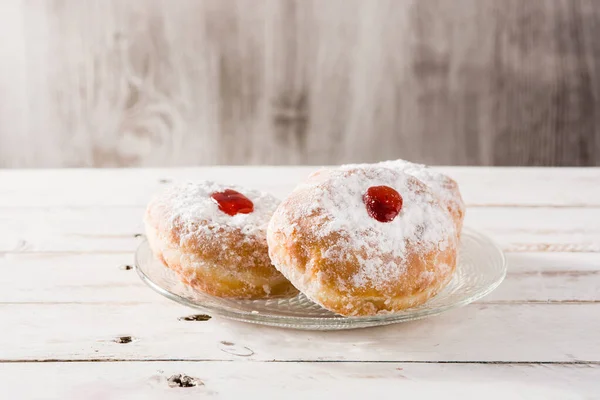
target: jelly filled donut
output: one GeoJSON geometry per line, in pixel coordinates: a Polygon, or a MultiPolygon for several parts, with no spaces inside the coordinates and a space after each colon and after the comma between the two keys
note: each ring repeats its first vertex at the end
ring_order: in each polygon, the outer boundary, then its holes
{"type": "Polygon", "coordinates": [[[269,219],[280,201],[268,194],[235,186],[224,186],[210,181],[176,185],[154,198],[147,207],[145,218],[146,235],[154,255],[168,267],[178,273],[183,282],[198,290],[215,296],[233,298],[262,298],[296,293],[295,289],[272,265],[269,259],[266,238],[266,229],[269,219]]]}
{"type": "Polygon", "coordinates": [[[347,166],[319,171],[298,187],[279,205],[269,224],[267,235],[270,256],[273,263],[292,283],[310,299],[328,309],[342,315],[350,316],[371,315],[381,312],[393,312],[421,304],[434,295],[449,282],[456,265],[457,236],[452,218],[428,186],[416,178],[398,170],[374,165],[347,166]]]}
{"type": "Polygon", "coordinates": [[[397,169],[415,177],[430,187],[434,194],[436,194],[451,214],[455,224],[458,237],[461,234],[465,212],[465,206],[457,184],[453,179],[424,165],[414,163],[398,159],[400,160],[387,161],[376,164],[385,167],[397,169]]]}

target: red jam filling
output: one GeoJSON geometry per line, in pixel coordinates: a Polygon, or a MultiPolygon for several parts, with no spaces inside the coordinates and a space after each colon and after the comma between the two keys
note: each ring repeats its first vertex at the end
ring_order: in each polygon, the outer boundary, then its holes
{"type": "Polygon", "coordinates": [[[227,189],[221,192],[216,192],[211,195],[211,197],[218,206],[220,210],[229,215],[233,216],[239,213],[246,214],[253,212],[254,208],[252,201],[242,194],[234,190],[227,189]]]}
{"type": "Polygon", "coordinates": [[[380,222],[391,222],[399,213],[403,204],[403,200],[400,194],[393,188],[386,186],[374,186],[369,188],[363,196],[363,202],[365,203],[368,214],[373,218],[380,222]]]}

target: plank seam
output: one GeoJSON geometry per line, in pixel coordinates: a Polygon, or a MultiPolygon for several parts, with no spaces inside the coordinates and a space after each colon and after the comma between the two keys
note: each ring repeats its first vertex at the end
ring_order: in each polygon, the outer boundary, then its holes
{"type": "Polygon", "coordinates": [[[484,360],[470,361],[462,360],[456,361],[444,360],[440,361],[420,360],[369,360],[365,361],[359,360],[304,360],[300,359],[284,360],[244,360],[212,359],[188,359],[182,358],[160,359],[102,359],[0,359],[0,364],[19,363],[77,363],[96,362],[100,363],[137,362],[143,363],[148,362],[242,362],[265,363],[350,363],[393,364],[397,363],[412,364],[462,364],[499,365],[592,365],[596,365],[600,366],[600,361],[592,360],[556,361],[488,361],[484,360]]]}

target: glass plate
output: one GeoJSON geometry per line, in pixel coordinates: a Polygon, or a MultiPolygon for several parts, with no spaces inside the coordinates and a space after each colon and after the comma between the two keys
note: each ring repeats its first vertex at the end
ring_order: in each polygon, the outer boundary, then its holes
{"type": "Polygon", "coordinates": [[[334,330],[360,328],[384,325],[418,319],[438,314],[450,309],[466,305],[487,295],[501,283],[506,273],[506,263],[502,251],[486,236],[473,230],[465,228],[462,234],[458,263],[453,279],[442,291],[422,305],[396,313],[362,317],[344,317],[331,312],[314,303],[301,294],[293,297],[262,300],[239,300],[219,298],[196,291],[181,282],[176,274],[155,259],[146,241],[141,243],[136,253],[136,270],[144,282],[157,292],[170,299],[187,306],[200,309],[210,313],[231,319],[252,323],[307,330],[334,330]]]}

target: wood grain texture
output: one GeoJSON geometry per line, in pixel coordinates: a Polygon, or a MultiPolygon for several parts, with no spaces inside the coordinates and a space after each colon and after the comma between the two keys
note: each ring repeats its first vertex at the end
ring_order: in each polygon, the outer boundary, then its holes
{"type": "Polygon", "coordinates": [[[137,166],[170,166],[216,164],[328,164],[401,158],[435,164],[519,165],[600,165],[600,42],[600,10],[593,0],[504,1],[486,0],[379,0],[366,2],[358,0],[264,0],[178,0],[4,0],[0,6],[0,167],[137,166]]]}
{"type": "Polygon", "coordinates": [[[335,395],[351,399],[375,397],[385,399],[404,397],[474,400],[483,398],[493,400],[577,400],[598,398],[600,365],[512,364],[430,364],[408,363],[274,363],[190,362],[106,362],[100,363],[82,362],[78,363],[18,363],[0,364],[0,382],[7,397],[20,399],[77,400],[82,399],[157,400],[211,398],[225,399],[282,397],[293,400],[310,398],[319,400],[328,399],[335,395]],[[181,373],[199,380],[196,387],[179,388],[169,385],[168,377],[181,373]],[[36,384],[23,385],[24,377],[35,380],[36,384]],[[267,385],[264,380],[267,375],[270,379],[267,385]]]}
{"type": "Polygon", "coordinates": [[[597,339],[597,332],[600,327],[600,303],[528,304],[491,304],[475,303],[465,307],[448,311],[431,318],[375,328],[357,329],[344,332],[303,331],[268,327],[214,317],[207,321],[186,321],[181,318],[204,311],[185,307],[164,298],[154,303],[62,303],[0,304],[0,317],[10,329],[0,330],[0,361],[139,360],[169,360],[308,361],[376,361],[399,362],[405,361],[456,362],[565,362],[600,363],[600,344],[597,339]],[[117,338],[131,336],[131,343],[121,343],[117,338]]]}
{"type": "MultiPolygon", "coordinates": [[[[228,167],[219,167],[128,169],[56,169],[36,170],[0,169],[0,207],[32,208],[122,207],[144,207],[153,194],[176,182],[208,179],[228,184],[245,186],[269,192],[280,198],[288,195],[297,185],[315,171],[316,167],[228,167]]],[[[469,208],[481,207],[498,208],[506,207],[529,208],[600,208],[600,168],[560,168],[438,167],[439,171],[453,177],[459,184],[463,198],[469,208]]]]}
{"type": "Polygon", "coordinates": [[[141,211],[153,192],[174,181],[207,178],[223,182],[244,183],[284,196],[312,167],[215,167],[175,169],[0,170],[0,319],[6,329],[0,329],[0,388],[5,397],[29,399],[99,399],[240,398],[330,398],[346,394],[384,398],[397,396],[472,399],[595,399],[600,391],[600,344],[597,339],[600,328],[600,233],[597,222],[600,218],[600,168],[479,168],[449,167],[442,169],[458,179],[469,207],[467,224],[485,230],[507,248],[508,274],[500,288],[474,304],[446,312],[433,318],[377,328],[337,332],[310,332],[266,327],[225,320],[214,315],[196,320],[186,318],[201,311],[175,304],[144,286],[134,270],[124,267],[133,263],[133,251],[139,242],[141,211]],[[198,379],[196,387],[182,388],[169,385],[169,376],[182,373],[198,379]]]}

